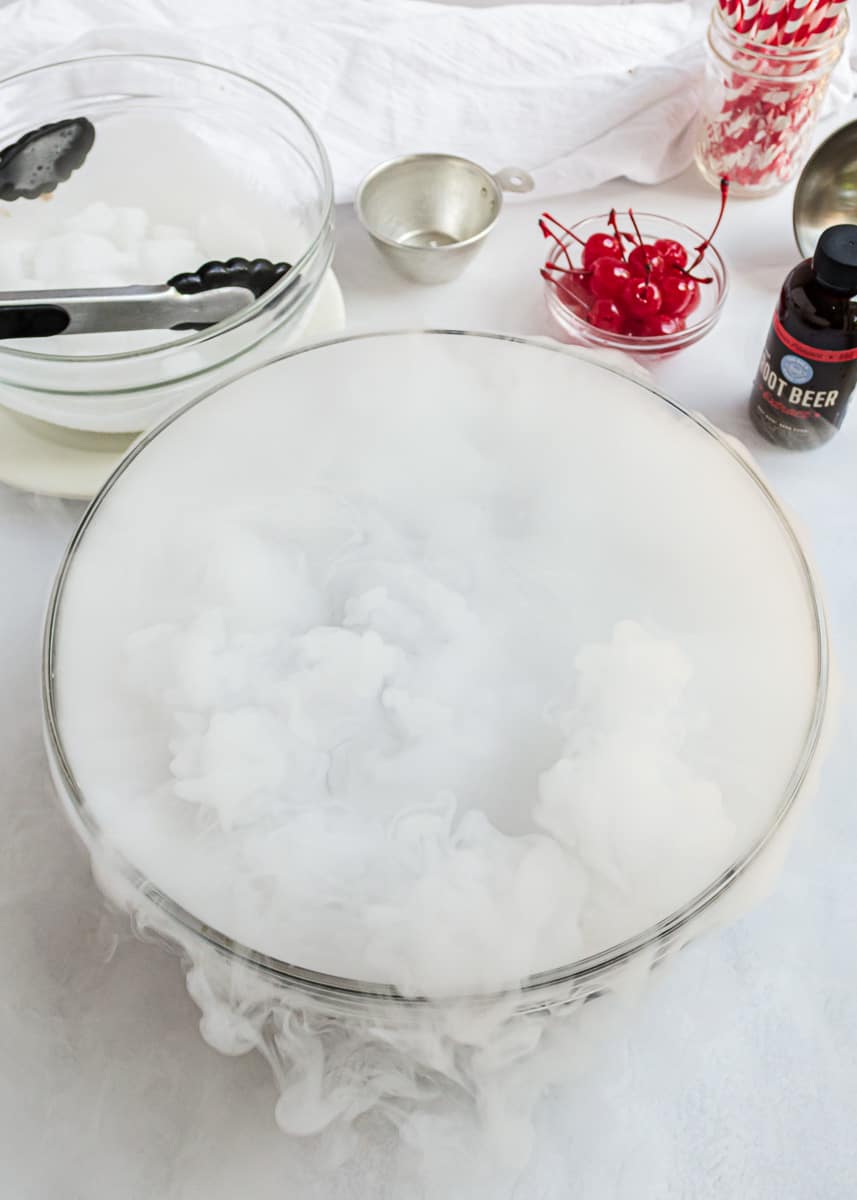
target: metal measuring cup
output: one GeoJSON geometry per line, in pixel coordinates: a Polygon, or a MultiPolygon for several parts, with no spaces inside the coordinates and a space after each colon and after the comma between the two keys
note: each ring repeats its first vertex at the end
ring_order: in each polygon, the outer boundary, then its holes
{"type": "Polygon", "coordinates": [[[500,214],[504,191],[523,193],[533,190],[534,179],[523,169],[508,167],[493,174],[471,160],[447,154],[424,153],[401,157],[379,165],[360,183],[355,202],[357,216],[381,252],[399,273],[416,282],[434,284],[454,280],[475,255],[500,214]]]}

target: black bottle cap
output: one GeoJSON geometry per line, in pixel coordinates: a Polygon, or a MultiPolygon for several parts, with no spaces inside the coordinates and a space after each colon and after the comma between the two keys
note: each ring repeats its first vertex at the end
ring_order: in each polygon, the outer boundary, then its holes
{"type": "Polygon", "coordinates": [[[821,234],[813,257],[813,271],[820,284],[832,290],[852,295],[857,294],[857,225],[842,224],[830,227],[821,234]]]}

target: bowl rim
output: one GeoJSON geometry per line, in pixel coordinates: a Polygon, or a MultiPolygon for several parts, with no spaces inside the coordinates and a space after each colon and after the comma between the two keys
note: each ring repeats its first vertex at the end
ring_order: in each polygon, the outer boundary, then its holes
{"type": "MultiPolygon", "coordinates": [[[[667,943],[710,907],[748,870],[784,823],[805,784],[822,738],[829,710],[831,675],[828,619],[815,571],[799,536],[781,504],[737,441],[720,431],[702,415],[684,408],[650,383],[612,363],[596,362],[566,345],[546,339],[487,332],[434,328],[364,332],[333,338],[274,357],[254,368],[254,372],[292,358],[351,342],[403,337],[470,337],[511,343],[587,362],[638,386],[714,440],[756,487],[777,520],[793,552],[806,590],[809,613],[814,620],[817,667],[815,695],[806,734],[780,801],[764,829],[744,851],[709,884],[674,912],[623,940],[570,963],[535,974],[493,993],[454,996],[441,999],[404,995],[389,984],[337,976],[304,968],[252,949],[203,922],[155,886],[131,862],[111,848],[110,861],[146,900],[201,941],[278,983],[317,990],[326,996],[354,1000],[380,997],[407,1006],[470,1001],[491,1004],[517,996],[536,1007],[541,995],[558,986],[587,986],[607,972],[667,943]]],[[[83,514],[60,563],[48,604],[42,643],[41,688],[44,740],[54,783],[73,826],[91,851],[102,835],[70,765],[60,730],[56,693],[56,659],[58,631],[64,588],[79,547],[103,503],[127,469],[158,435],[191,409],[230,385],[233,379],[208,390],[169,415],[130,449],[83,514]]]]}
{"type": "Polygon", "coordinates": [[[158,355],[194,347],[235,329],[255,318],[273,301],[290,289],[303,275],[325,241],[335,208],[333,174],[327,152],[317,132],[300,110],[275,88],[240,71],[215,63],[186,56],[161,54],[109,51],[52,61],[0,78],[0,95],[6,86],[60,69],[110,62],[130,62],[154,65],[179,64],[212,73],[214,78],[229,76],[257,93],[265,93],[295,116],[309,136],[317,155],[320,168],[323,211],[316,231],[310,243],[283,278],[239,312],[213,326],[170,341],[126,351],[95,355],[60,355],[9,347],[0,342],[0,363],[5,356],[26,361],[84,366],[95,363],[131,361],[144,362],[158,355]]]}
{"type": "Polygon", "coordinates": [[[503,190],[495,177],[485,168],[475,161],[462,156],[437,152],[421,152],[390,158],[376,165],[360,182],[354,200],[354,210],[363,229],[375,240],[386,246],[403,251],[438,253],[450,253],[476,244],[490,233],[499,218],[503,205],[503,190]],[[365,211],[364,196],[367,189],[381,177],[413,162],[427,162],[431,160],[442,162],[453,162],[474,168],[494,191],[496,203],[495,211],[490,220],[479,231],[468,238],[435,246],[418,244],[411,245],[387,236],[377,230],[377,226],[370,221],[365,211]]]}
{"type": "MultiPolygon", "coordinates": [[[[609,333],[596,328],[580,317],[560,297],[557,284],[548,279],[544,280],[549,304],[560,323],[567,321],[587,344],[640,353],[662,352],[679,349],[698,340],[713,328],[719,319],[729,291],[730,279],[726,264],[716,247],[710,244],[697,268],[702,268],[706,262],[710,261],[718,294],[712,309],[693,324],[687,324],[683,330],[673,334],[648,337],[609,333]]],[[[666,214],[635,210],[634,215],[640,224],[652,219],[692,237],[694,245],[705,241],[705,236],[687,224],[666,214]]],[[[592,221],[607,223],[610,213],[585,216],[568,227],[573,232],[592,221]]],[[[546,261],[554,262],[562,252],[559,245],[555,243],[546,261]]],[[[617,216],[627,215],[627,210],[617,210],[617,216]]],[[[567,246],[571,243],[566,240],[563,244],[567,246]]]]}
{"type": "MultiPolygon", "coordinates": [[[[806,210],[813,197],[817,182],[816,170],[825,166],[825,159],[841,142],[845,147],[857,141],[857,118],[838,127],[820,142],[811,153],[801,170],[796,183],[792,203],[792,228],[797,249],[804,259],[811,258],[814,254],[822,226],[812,224],[806,210]],[[812,237],[812,243],[808,239],[812,230],[818,230],[812,237]]],[[[844,171],[837,162],[837,173],[841,175],[844,171]]]]}

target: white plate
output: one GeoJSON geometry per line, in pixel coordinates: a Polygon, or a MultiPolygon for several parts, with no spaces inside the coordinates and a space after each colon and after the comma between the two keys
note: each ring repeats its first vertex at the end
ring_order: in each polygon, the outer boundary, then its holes
{"type": "MultiPolygon", "coordinates": [[[[70,499],[90,499],[96,494],[137,436],[133,434],[96,434],[64,428],[27,417],[0,406],[0,483],[40,494],[70,499]]],[[[331,269],[322,283],[313,309],[298,339],[299,344],[314,341],[341,330],[345,323],[344,301],[338,281],[331,269]]]]}

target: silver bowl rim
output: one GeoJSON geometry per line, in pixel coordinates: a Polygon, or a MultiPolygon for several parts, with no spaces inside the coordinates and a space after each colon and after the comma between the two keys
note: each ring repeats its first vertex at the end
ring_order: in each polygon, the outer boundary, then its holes
{"type": "Polygon", "coordinates": [[[817,237],[809,248],[802,244],[802,235],[806,229],[806,222],[801,220],[801,210],[811,176],[819,161],[836,141],[857,138],[857,118],[845,123],[834,130],[815,147],[799,174],[794,193],[792,205],[792,228],[798,250],[805,258],[810,258],[814,254],[817,237]]]}
{"type": "MultiPolygon", "coordinates": [[[[831,672],[828,620],[813,568],[799,537],[776,497],[744,453],[702,415],[689,411],[639,377],[606,363],[594,362],[598,367],[638,385],[713,439],[756,486],[780,524],[804,578],[810,611],[814,618],[818,668],[814,701],[807,732],[781,800],[769,823],[747,850],[681,908],[623,941],[568,964],[539,973],[487,995],[447,997],[451,1003],[506,1001],[513,995],[537,1004],[540,994],[561,985],[583,988],[593,984],[606,972],[622,966],[649,950],[657,951],[715,903],[752,865],[785,821],[807,779],[822,737],[829,708],[831,672]]],[[[70,766],[60,731],[55,693],[57,637],[64,587],[78,549],[90,524],[122,475],[155,438],[188,411],[231,384],[235,379],[210,389],[169,415],[131,448],[87,508],[65,552],[52,589],[45,621],[42,651],[42,698],[45,745],[56,783],[58,777],[65,790],[66,807],[76,829],[91,851],[102,835],[70,766]]],[[[282,985],[314,989],[331,998],[356,999],[383,998],[400,1004],[421,1006],[438,1001],[419,996],[405,996],[389,984],[330,975],[288,963],[245,946],[203,922],[158,889],[135,866],[111,848],[111,862],[121,870],[125,880],[168,917],[212,947],[282,985]]],[[[289,359],[344,343],[404,336],[475,337],[517,344],[594,363],[592,358],[546,339],[487,332],[425,328],[360,333],[330,339],[277,356],[254,368],[254,372],[289,359]]]]}
{"type": "Polygon", "coordinates": [[[358,220],[364,229],[375,241],[400,251],[421,254],[449,253],[472,246],[486,237],[497,223],[503,206],[503,189],[491,172],[475,161],[461,156],[439,152],[422,152],[395,157],[379,163],[362,179],[355,196],[354,207],[358,220]],[[464,164],[478,171],[495,193],[496,205],[495,211],[489,222],[480,230],[468,238],[435,246],[425,245],[411,245],[386,236],[366,216],[363,200],[366,189],[383,175],[412,162],[434,160],[464,164]]]}

